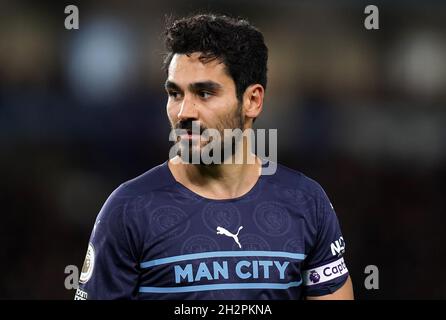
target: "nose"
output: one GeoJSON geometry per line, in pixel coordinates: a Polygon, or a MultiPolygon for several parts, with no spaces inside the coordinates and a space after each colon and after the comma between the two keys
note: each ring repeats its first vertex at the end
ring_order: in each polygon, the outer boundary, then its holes
{"type": "Polygon", "coordinates": [[[196,107],[193,101],[189,98],[185,97],[182,102],[178,115],[178,119],[181,121],[188,120],[198,120],[198,112],[196,107]]]}

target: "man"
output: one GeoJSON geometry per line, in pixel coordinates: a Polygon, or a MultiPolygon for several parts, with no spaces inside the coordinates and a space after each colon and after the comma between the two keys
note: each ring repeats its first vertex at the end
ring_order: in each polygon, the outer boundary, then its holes
{"type": "Polygon", "coordinates": [[[173,129],[183,129],[175,136],[180,142],[177,156],[117,188],[107,200],[97,218],[91,237],[76,297],[80,299],[310,299],[353,299],[352,285],[342,256],[345,246],[336,215],[325,193],[317,183],[300,173],[279,165],[273,175],[264,175],[265,161],[249,151],[247,136],[227,144],[223,129],[250,129],[262,110],[266,81],[267,51],[262,34],[246,21],[215,15],[198,15],[177,20],[168,26],[166,32],[166,44],[168,52],[165,62],[167,73],[165,87],[168,95],[167,112],[173,129]],[[184,161],[187,155],[202,155],[202,151],[212,143],[221,160],[207,165],[201,158],[196,163],[184,161]],[[211,139],[203,134],[208,128],[222,134],[222,140],[211,139]],[[194,132],[193,125],[198,125],[199,132],[194,132]],[[238,158],[243,162],[229,161],[238,158]]]}

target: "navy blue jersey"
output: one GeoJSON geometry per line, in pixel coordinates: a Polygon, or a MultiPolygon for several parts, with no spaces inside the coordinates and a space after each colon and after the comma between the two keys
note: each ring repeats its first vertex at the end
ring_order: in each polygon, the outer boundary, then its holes
{"type": "Polygon", "coordinates": [[[300,299],[306,296],[316,296],[330,294],[342,286],[348,277],[348,272],[342,256],[344,252],[345,244],[336,215],[327,196],[320,185],[303,174],[280,165],[274,175],[262,175],[252,189],[241,197],[225,200],[214,200],[201,197],[176,181],[165,162],[140,176],[119,186],[109,197],[97,217],[90,240],[75,299],[237,299],[300,299]]]}

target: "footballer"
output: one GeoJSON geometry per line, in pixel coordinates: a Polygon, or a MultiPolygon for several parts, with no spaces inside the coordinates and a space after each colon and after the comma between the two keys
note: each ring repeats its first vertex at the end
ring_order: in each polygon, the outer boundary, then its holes
{"type": "Polygon", "coordinates": [[[251,152],[246,141],[247,137],[231,140],[229,153],[223,133],[225,129],[251,129],[256,118],[261,115],[267,81],[268,50],[261,32],[246,20],[213,14],[200,14],[176,20],[168,24],[165,31],[166,56],[165,61],[166,76],[165,87],[168,97],[166,109],[172,129],[184,130],[176,137],[183,142],[179,146],[177,155],[137,177],[120,185],[108,198],[97,217],[90,239],[75,299],[136,299],[203,300],[220,299],[226,300],[315,299],[353,299],[352,284],[344,257],[345,243],[336,214],[325,192],[318,183],[299,172],[276,163],[275,174],[263,174],[268,161],[251,152]],[[207,129],[212,129],[223,136],[217,147],[223,161],[216,163],[184,161],[184,154],[199,152],[216,140],[203,138],[202,133],[207,129]],[[199,132],[192,130],[194,124],[198,124],[199,132]],[[243,162],[227,161],[239,157],[243,162]]]}

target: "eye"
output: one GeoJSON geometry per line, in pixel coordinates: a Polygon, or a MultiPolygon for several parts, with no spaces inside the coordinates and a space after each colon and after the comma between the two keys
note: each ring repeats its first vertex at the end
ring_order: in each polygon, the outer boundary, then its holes
{"type": "Polygon", "coordinates": [[[207,99],[211,97],[212,95],[212,93],[205,91],[199,91],[198,94],[199,97],[205,99],[207,99]]]}
{"type": "Polygon", "coordinates": [[[168,91],[168,96],[173,98],[174,99],[178,98],[179,94],[177,91],[168,91]]]}

